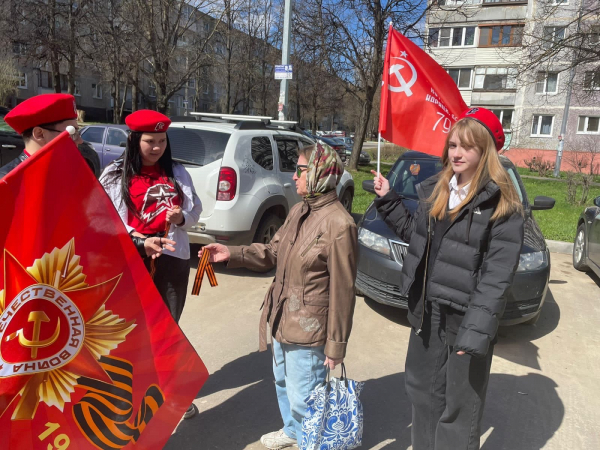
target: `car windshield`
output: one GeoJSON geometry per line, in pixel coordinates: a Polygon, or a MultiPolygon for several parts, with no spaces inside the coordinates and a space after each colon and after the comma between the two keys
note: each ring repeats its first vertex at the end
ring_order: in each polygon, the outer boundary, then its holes
{"type": "MultiPolygon", "coordinates": [[[[441,171],[442,167],[441,161],[433,159],[429,160],[421,159],[402,159],[390,172],[388,176],[389,183],[397,193],[411,199],[417,200],[416,185],[441,171]]],[[[513,167],[508,167],[504,166],[513,182],[521,202],[524,202],[525,196],[521,185],[519,176],[513,167]]]]}
{"type": "Polygon", "coordinates": [[[227,133],[187,128],[179,128],[171,127],[168,132],[171,148],[173,158],[178,159],[192,164],[204,166],[222,158],[231,135],[227,133]]]}
{"type": "Polygon", "coordinates": [[[515,187],[519,197],[522,203],[524,202],[524,195],[519,181],[519,177],[513,167],[505,167],[515,187]]]}
{"type": "Polygon", "coordinates": [[[0,115],[0,131],[4,132],[15,133],[13,129],[9,126],[8,126],[4,120],[4,115],[0,115]]]}
{"type": "Polygon", "coordinates": [[[442,166],[440,160],[414,159],[401,159],[389,174],[388,177],[390,184],[397,193],[408,198],[417,199],[416,185],[436,174],[441,170],[442,166]]]}

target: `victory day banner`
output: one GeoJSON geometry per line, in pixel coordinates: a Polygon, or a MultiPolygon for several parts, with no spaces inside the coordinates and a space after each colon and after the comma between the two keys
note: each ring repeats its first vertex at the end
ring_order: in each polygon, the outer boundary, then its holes
{"type": "Polygon", "coordinates": [[[446,139],[452,125],[458,120],[458,116],[467,109],[466,105],[455,82],[445,70],[423,50],[390,26],[384,64],[381,95],[379,131],[384,139],[406,148],[431,154],[441,156],[446,139]]]}
{"type": "Polygon", "coordinates": [[[91,172],[68,134],[64,133],[0,180],[0,401],[0,450],[120,449],[124,448],[161,449],[208,376],[206,368],[167,310],[113,205],[91,172]]]}

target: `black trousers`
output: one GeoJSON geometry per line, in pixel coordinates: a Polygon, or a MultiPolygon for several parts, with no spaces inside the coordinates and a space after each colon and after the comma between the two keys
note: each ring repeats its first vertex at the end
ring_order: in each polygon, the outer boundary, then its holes
{"type": "MultiPolygon", "coordinates": [[[[190,259],[185,260],[164,254],[154,260],[155,268],[154,283],[162,298],[175,321],[178,323],[185,305],[190,269],[190,259]]],[[[151,258],[144,258],[144,262],[148,271],[151,272],[151,258]]]]}
{"type": "Polygon", "coordinates": [[[494,346],[491,344],[487,355],[483,358],[473,357],[468,354],[459,356],[447,342],[446,337],[444,308],[434,303],[426,302],[424,321],[422,331],[418,336],[412,330],[409,342],[405,371],[406,391],[412,406],[412,450],[478,450],[480,446],[480,424],[483,412],[494,346]]]}

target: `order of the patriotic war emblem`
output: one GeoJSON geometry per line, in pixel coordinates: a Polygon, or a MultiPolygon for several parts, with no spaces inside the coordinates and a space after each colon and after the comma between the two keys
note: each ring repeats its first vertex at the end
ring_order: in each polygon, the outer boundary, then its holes
{"type": "Polygon", "coordinates": [[[134,321],[127,321],[105,307],[106,301],[111,297],[121,278],[119,274],[97,284],[88,285],[79,257],[75,253],[75,243],[73,239],[60,249],[56,248],[33,262],[33,266],[25,268],[8,250],[4,249],[4,288],[0,293],[0,382],[8,382],[14,385],[9,398],[0,403],[0,417],[16,402],[11,420],[33,420],[41,402],[62,412],[77,387],[88,392],[73,408],[73,416],[80,430],[92,445],[104,449],[106,440],[113,443],[109,448],[121,448],[140,436],[148,401],[154,413],[165,402],[162,392],[156,384],[149,387],[136,418],[132,421],[133,407],[130,393],[133,381],[133,365],[127,360],[110,355],[136,326],[134,321]],[[111,401],[116,398],[132,407],[128,414],[112,414],[109,407],[97,412],[88,397],[91,390],[111,401]],[[123,429],[116,441],[106,431],[115,427],[123,429]],[[121,388],[128,383],[129,389],[121,388]]]}

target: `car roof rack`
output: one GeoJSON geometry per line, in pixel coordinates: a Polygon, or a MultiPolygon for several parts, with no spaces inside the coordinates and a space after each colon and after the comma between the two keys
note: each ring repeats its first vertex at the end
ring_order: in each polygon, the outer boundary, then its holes
{"type": "Polygon", "coordinates": [[[196,119],[191,120],[189,116],[183,116],[184,121],[192,121],[196,120],[214,122],[235,123],[235,129],[240,130],[253,130],[282,129],[302,133],[303,130],[296,121],[286,121],[274,120],[269,116],[260,116],[233,114],[210,113],[200,112],[191,112],[190,115],[196,119]]]}
{"type": "Polygon", "coordinates": [[[213,113],[197,112],[191,112],[190,114],[194,116],[198,116],[201,118],[214,118],[229,121],[235,121],[233,122],[242,121],[264,121],[273,119],[269,116],[254,116],[250,115],[230,114],[213,113]]]}

